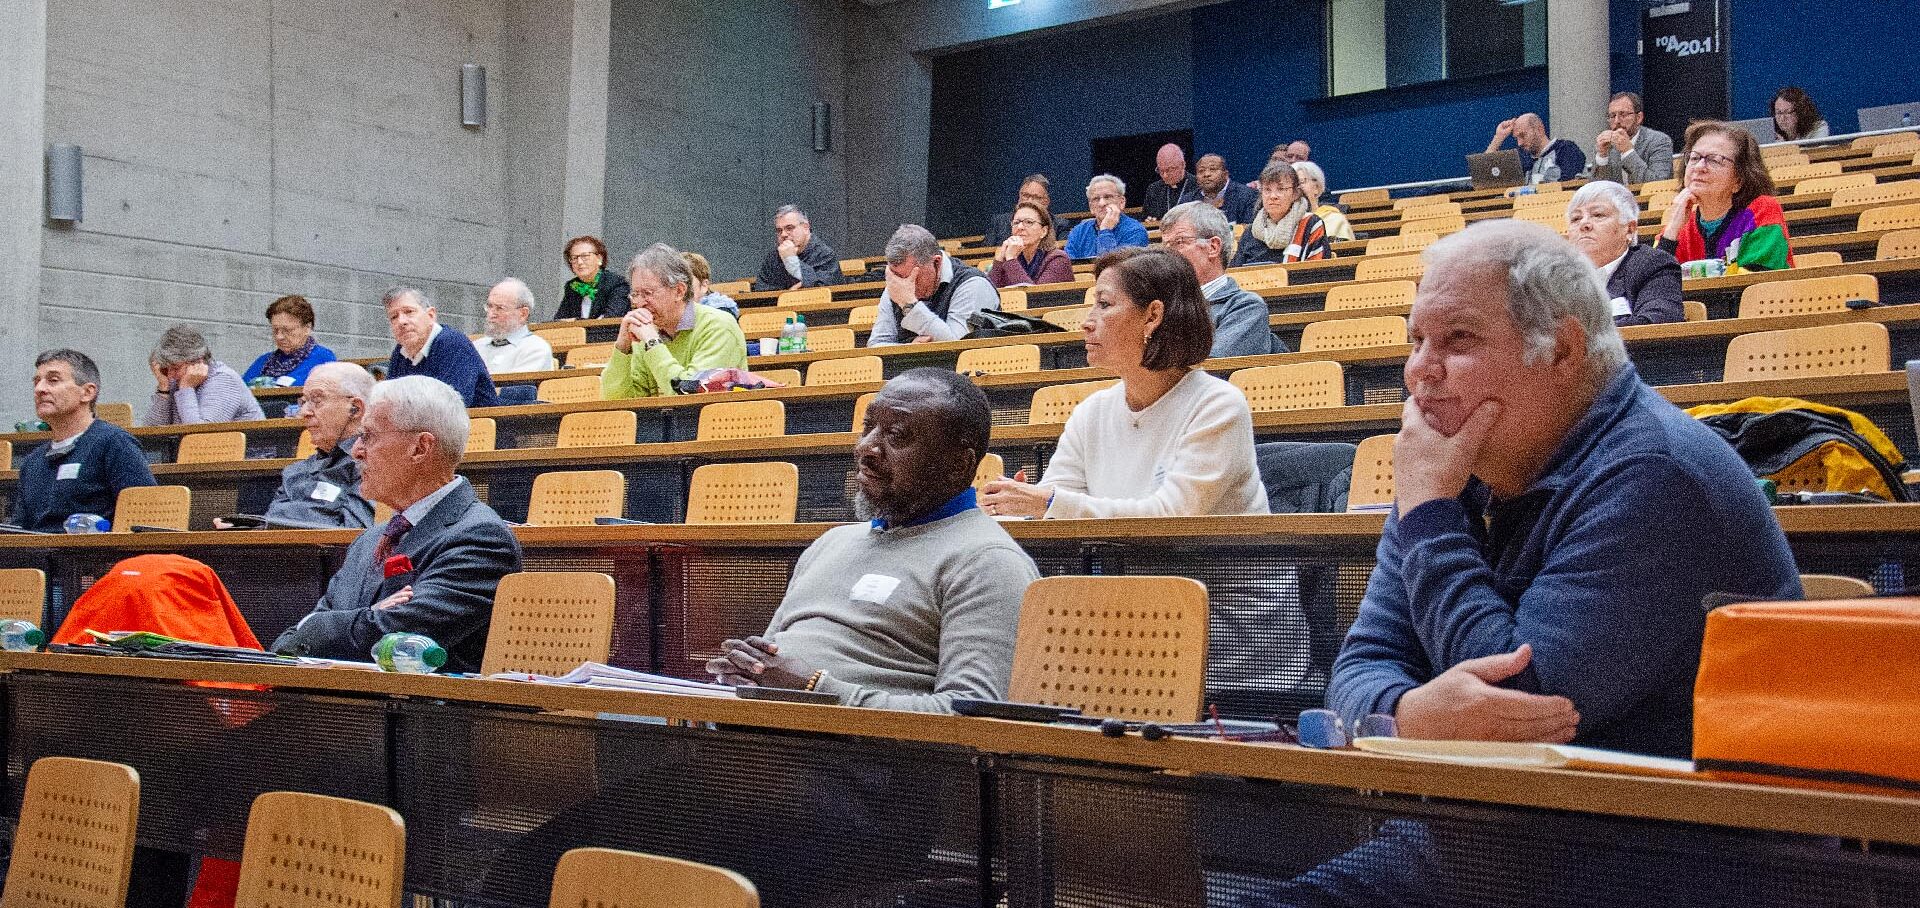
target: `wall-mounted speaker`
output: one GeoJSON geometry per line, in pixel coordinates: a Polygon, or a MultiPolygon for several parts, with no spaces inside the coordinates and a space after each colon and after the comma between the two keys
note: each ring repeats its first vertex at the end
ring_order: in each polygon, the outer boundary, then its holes
{"type": "Polygon", "coordinates": [[[83,158],[81,145],[57,143],[50,146],[47,157],[46,201],[48,218],[55,221],[78,222],[82,220],[83,208],[82,200],[83,158]]]}
{"type": "Polygon", "coordinates": [[[484,127],[486,123],[486,67],[476,64],[468,63],[461,66],[461,122],[464,127],[484,127]]]}
{"type": "Polygon", "coordinates": [[[812,106],[812,126],[813,150],[817,152],[825,152],[830,150],[830,105],[826,102],[815,102],[812,106]]]}

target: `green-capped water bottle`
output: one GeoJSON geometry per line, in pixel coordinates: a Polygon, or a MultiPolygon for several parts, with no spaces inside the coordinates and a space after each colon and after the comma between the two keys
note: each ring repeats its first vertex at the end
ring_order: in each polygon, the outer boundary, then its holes
{"type": "Polygon", "coordinates": [[[434,672],[446,663],[447,652],[432,639],[422,634],[403,632],[393,632],[385,635],[377,641],[371,651],[372,660],[385,672],[425,674],[434,672]]]}
{"type": "Polygon", "coordinates": [[[46,633],[31,622],[19,618],[0,622],[0,649],[13,652],[32,652],[41,649],[47,642],[46,633]]]}

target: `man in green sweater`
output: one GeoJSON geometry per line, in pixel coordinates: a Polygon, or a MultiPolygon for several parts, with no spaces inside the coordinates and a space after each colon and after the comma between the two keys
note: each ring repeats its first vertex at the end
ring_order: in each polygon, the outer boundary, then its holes
{"type": "Polygon", "coordinates": [[[871,521],[830,529],[799,558],[785,596],[764,635],[724,641],[723,653],[706,664],[722,683],[819,690],[835,695],[843,705],[923,712],[949,712],[955,698],[1002,699],[1009,683],[1020,605],[1027,585],[1040,576],[1032,559],[975,503],[972,477],[988,445],[991,423],[989,401],[971,381],[949,370],[925,368],[908,371],[888,382],[871,403],[855,450],[859,509],[871,521]]]}
{"type": "Polygon", "coordinates": [[[690,379],[707,369],[746,366],[747,355],[744,336],[737,321],[722,311],[693,303],[694,278],[680,252],[665,244],[655,244],[636,256],[629,271],[633,307],[622,319],[612,356],[601,374],[602,399],[675,395],[674,381],[690,379]]]}

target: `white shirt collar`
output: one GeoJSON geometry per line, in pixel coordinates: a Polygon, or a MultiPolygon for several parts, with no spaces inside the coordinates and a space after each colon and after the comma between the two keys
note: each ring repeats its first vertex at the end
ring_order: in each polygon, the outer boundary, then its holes
{"type": "Polygon", "coordinates": [[[432,510],[436,506],[461,483],[466,481],[464,477],[456,475],[453,479],[435,491],[406,508],[400,513],[416,528],[432,510]]]}
{"type": "MultiPolygon", "coordinates": [[[[407,358],[413,365],[418,366],[428,353],[437,337],[441,334],[443,326],[436,321],[426,341],[421,347],[417,356],[408,355],[407,358]]],[[[406,355],[404,347],[401,354],[406,355]]]]}
{"type": "Polygon", "coordinates": [[[1203,298],[1210,299],[1219,291],[1224,288],[1225,284],[1233,279],[1231,275],[1223,272],[1220,276],[1204,284],[1201,289],[1203,298]]]}
{"type": "Polygon", "coordinates": [[[1628,253],[1633,249],[1630,244],[1628,249],[1609,263],[1599,268],[1599,274],[1603,285],[1610,280],[1628,253]]]}

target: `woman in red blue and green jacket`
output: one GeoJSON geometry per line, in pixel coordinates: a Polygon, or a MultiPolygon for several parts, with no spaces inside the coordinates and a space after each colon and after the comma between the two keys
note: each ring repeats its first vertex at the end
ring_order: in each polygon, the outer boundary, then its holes
{"type": "Polygon", "coordinates": [[[1781,207],[1773,195],[1775,188],[1755,138],[1744,129],[1719,121],[1698,121],[1685,133],[1685,184],[1667,210],[1658,245],[1682,263],[1702,259],[1725,259],[1731,272],[1739,270],[1777,270],[1793,267],[1789,236],[1781,207]]]}

